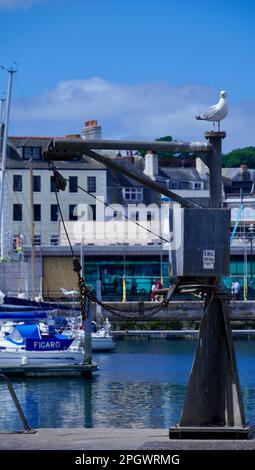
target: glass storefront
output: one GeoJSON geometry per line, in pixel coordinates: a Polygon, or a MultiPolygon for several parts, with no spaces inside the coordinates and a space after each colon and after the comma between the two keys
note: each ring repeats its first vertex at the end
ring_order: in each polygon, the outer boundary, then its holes
{"type": "MultiPolygon", "coordinates": [[[[151,299],[152,286],[160,279],[164,287],[169,287],[168,264],[168,256],[129,256],[104,256],[103,259],[99,256],[93,256],[86,257],[84,265],[84,271],[87,284],[96,292],[97,281],[101,280],[101,285],[102,299],[110,301],[122,301],[123,299],[128,301],[147,300],[151,299]]],[[[241,256],[231,260],[230,271],[230,276],[223,278],[223,283],[231,294],[231,287],[233,282],[238,281],[240,285],[240,300],[247,299],[255,299],[255,261],[252,265],[248,257],[246,264],[241,256]]],[[[190,298],[196,300],[194,296],[190,298]]]]}
{"type": "Polygon", "coordinates": [[[223,278],[223,283],[228,290],[231,296],[232,294],[232,283],[238,281],[240,288],[240,293],[237,300],[255,300],[255,262],[251,262],[250,255],[245,260],[242,256],[231,259],[230,268],[230,276],[223,278]]]}
{"type": "Polygon", "coordinates": [[[84,265],[84,270],[87,283],[96,291],[97,280],[101,280],[102,298],[105,300],[123,300],[123,295],[126,295],[126,300],[134,301],[139,299],[150,300],[152,285],[156,283],[158,279],[162,279],[164,285],[169,286],[168,267],[168,257],[150,256],[145,256],[139,257],[133,256],[126,256],[106,257],[103,258],[99,257],[86,257],[84,265]]]}

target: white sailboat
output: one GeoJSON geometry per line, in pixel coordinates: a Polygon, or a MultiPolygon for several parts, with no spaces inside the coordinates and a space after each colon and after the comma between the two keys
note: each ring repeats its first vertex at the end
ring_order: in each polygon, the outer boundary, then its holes
{"type": "Polygon", "coordinates": [[[83,364],[84,360],[84,352],[82,348],[75,344],[75,337],[57,333],[55,329],[51,331],[45,327],[45,323],[27,324],[15,324],[8,322],[0,329],[0,369],[7,366],[17,367],[22,366],[31,365],[35,366],[40,365],[58,365],[83,364]]]}
{"type": "MultiPolygon", "coordinates": [[[[97,351],[95,352],[104,351],[113,351],[116,347],[116,345],[111,335],[111,325],[108,319],[107,318],[104,324],[99,330],[93,331],[92,332],[92,351],[97,351]]],[[[95,325],[95,322],[91,322],[94,323],[95,325]]]]}
{"type": "MultiPolygon", "coordinates": [[[[92,321],[92,329],[91,336],[92,350],[93,352],[104,351],[112,351],[117,347],[111,335],[111,325],[108,319],[106,319],[103,324],[101,328],[97,330],[97,326],[95,321],[92,321]]],[[[70,328],[74,330],[77,337],[77,341],[83,342],[84,338],[84,330],[79,328],[79,325],[81,325],[81,318],[73,317],[69,323],[70,328]]],[[[71,311],[75,311],[74,307],[75,305],[75,295],[79,292],[75,290],[69,291],[61,287],[62,294],[69,296],[68,295],[72,296],[73,300],[71,311]]]]}

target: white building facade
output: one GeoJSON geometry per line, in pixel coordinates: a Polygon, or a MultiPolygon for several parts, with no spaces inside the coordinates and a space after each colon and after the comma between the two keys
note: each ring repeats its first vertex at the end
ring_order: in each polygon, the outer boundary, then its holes
{"type": "MultiPolygon", "coordinates": [[[[34,232],[34,240],[35,246],[59,245],[59,236],[60,218],[55,191],[55,183],[52,171],[48,168],[48,164],[43,159],[43,152],[47,147],[50,139],[44,138],[37,139],[29,138],[29,148],[22,137],[18,143],[16,138],[10,139],[9,153],[7,161],[7,170],[4,206],[4,219],[6,254],[10,257],[12,249],[11,240],[17,240],[19,245],[31,246],[31,202],[33,206],[34,232]],[[29,162],[27,158],[23,158],[28,147],[33,161],[33,202],[30,195],[30,179],[29,162]]],[[[62,176],[67,180],[66,191],[58,191],[58,197],[64,221],[89,220],[104,220],[104,205],[97,200],[106,200],[107,195],[106,180],[106,168],[101,164],[88,159],[81,159],[70,162],[58,162],[56,165],[62,176]],[[79,188],[82,188],[92,194],[88,194],[79,188]]]]}

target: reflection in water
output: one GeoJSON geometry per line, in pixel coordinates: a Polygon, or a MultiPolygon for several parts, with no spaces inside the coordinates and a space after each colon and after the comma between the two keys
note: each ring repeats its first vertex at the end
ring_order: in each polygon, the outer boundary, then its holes
{"type": "MultiPolygon", "coordinates": [[[[100,365],[100,372],[94,375],[91,380],[80,378],[63,378],[17,379],[13,380],[14,387],[29,423],[33,428],[54,427],[129,427],[168,428],[177,423],[179,419],[186,391],[186,387],[191,367],[195,345],[194,341],[181,340],[177,341],[153,340],[149,341],[118,341],[116,353],[96,354],[94,360],[100,365]]],[[[247,421],[255,423],[255,341],[241,341],[236,343],[236,349],[246,413],[247,421]]],[[[1,397],[0,430],[17,430],[22,429],[16,410],[10,398],[5,385],[1,383],[0,388],[1,397]]]]}
{"type": "Polygon", "coordinates": [[[103,406],[98,405],[94,410],[94,426],[125,427],[156,428],[154,427],[167,428],[171,422],[175,422],[180,412],[184,397],[185,391],[185,386],[172,386],[168,384],[163,384],[143,382],[132,383],[128,382],[124,384],[119,382],[112,382],[101,389],[107,396],[103,406]]]}
{"type": "Polygon", "coordinates": [[[83,381],[83,393],[84,413],[84,424],[83,424],[85,428],[94,427],[94,422],[93,418],[92,405],[93,396],[92,391],[92,380],[83,381]]]}

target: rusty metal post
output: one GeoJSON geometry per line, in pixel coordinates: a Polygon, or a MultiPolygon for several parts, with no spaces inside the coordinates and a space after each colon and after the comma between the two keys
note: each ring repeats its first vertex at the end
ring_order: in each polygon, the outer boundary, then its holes
{"type": "Polygon", "coordinates": [[[225,132],[205,132],[205,138],[208,139],[211,145],[211,151],[207,159],[209,170],[210,196],[210,207],[215,208],[222,208],[222,141],[226,136],[225,132]]]}

